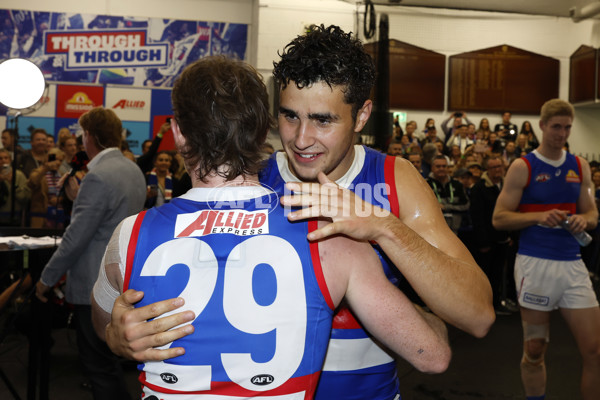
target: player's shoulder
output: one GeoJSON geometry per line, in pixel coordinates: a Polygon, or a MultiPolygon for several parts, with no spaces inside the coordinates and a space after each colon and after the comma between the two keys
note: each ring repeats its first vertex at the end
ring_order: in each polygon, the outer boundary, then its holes
{"type": "Polygon", "coordinates": [[[528,160],[522,157],[514,160],[510,165],[506,174],[504,182],[505,182],[505,186],[517,188],[523,188],[529,185],[531,170],[530,171],[531,166],[528,160]]]}
{"type": "Polygon", "coordinates": [[[117,226],[114,231],[113,236],[118,238],[120,242],[128,242],[134,229],[135,224],[137,220],[141,213],[139,214],[135,214],[127,217],[120,222],[117,226]]]}
{"type": "Polygon", "coordinates": [[[425,180],[420,173],[410,161],[402,157],[395,157],[394,168],[394,174],[397,185],[404,186],[410,185],[411,187],[415,182],[425,182],[425,180]]]}
{"type": "Polygon", "coordinates": [[[396,171],[407,171],[414,172],[418,173],[418,172],[411,162],[405,158],[396,156],[395,158],[394,167],[396,171]]]}
{"type": "Polygon", "coordinates": [[[531,161],[529,158],[521,157],[520,158],[516,158],[510,165],[508,169],[510,172],[510,170],[527,171],[529,168],[531,161]]]}
{"type": "Polygon", "coordinates": [[[575,160],[579,162],[582,166],[589,166],[589,162],[583,157],[574,154],[568,153],[572,155],[575,160]]]}

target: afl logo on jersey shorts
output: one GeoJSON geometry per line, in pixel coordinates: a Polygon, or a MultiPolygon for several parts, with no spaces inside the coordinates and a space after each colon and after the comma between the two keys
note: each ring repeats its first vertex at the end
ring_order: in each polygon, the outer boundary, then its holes
{"type": "Polygon", "coordinates": [[[255,385],[261,385],[259,386],[267,385],[273,382],[274,382],[274,378],[272,375],[266,374],[262,374],[260,375],[256,375],[251,378],[251,382],[255,385]]]}
{"type": "Polygon", "coordinates": [[[162,380],[166,383],[170,384],[174,384],[178,382],[178,379],[174,374],[170,373],[161,373],[160,376],[162,380]]]}

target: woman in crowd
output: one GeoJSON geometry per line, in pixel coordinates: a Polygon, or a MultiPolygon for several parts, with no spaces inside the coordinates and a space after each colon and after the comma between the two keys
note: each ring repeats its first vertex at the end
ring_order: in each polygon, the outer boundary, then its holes
{"type": "Polygon", "coordinates": [[[483,134],[482,138],[487,140],[488,139],[491,132],[489,121],[487,118],[482,118],[479,125],[477,132],[481,132],[483,134]]]}
{"type": "Polygon", "coordinates": [[[516,152],[521,156],[523,156],[534,150],[533,149],[529,143],[527,134],[522,133],[518,135],[516,143],[517,147],[516,152]]]}
{"type": "Polygon", "coordinates": [[[531,124],[529,121],[524,121],[521,127],[520,133],[522,134],[526,134],[528,138],[528,146],[532,148],[533,149],[537,148],[539,146],[539,142],[535,134],[531,124]]]}
{"type": "Polygon", "coordinates": [[[64,154],[64,158],[58,170],[61,176],[67,173],[71,170],[71,162],[73,158],[77,152],[77,143],[76,138],[72,136],[63,135],[59,137],[59,148],[64,154]]]}
{"type": "Polygon", "coordinates": [[[449,166],[454,166],[458,165],[460,161],[462,156],[460,147],[457,145],[452,145],[450,149],[449,158],[449,166]]]}
{"type": "Polygon", "coordinates": [[[435,126],[435,120],[432,118],[427,118],[426,122],[425,123],[424,128],[422,131],[424,135],[425,137],[427,133],[427,131],[428,126],[435,126]]]}
{"type": "Polygon", "coordinates": [[[31,192],[27,184],[27,179],[21,170],[16,170],[15,191],[15,219],[11,222],[12,192],[12,170],[10,152],[3,148],[0,151],[0,225],[6,226],[9,225],[19,225],[21,219],[22,213],[31,197],[31,192]]]}
{"type": "Polygon", "coordinates": [[[159,151],[154,160],[154,167],[150,172],[146,174],[147,190],[147,198],[145,207],[148,208],[161,205],[170,201],[172,197],[173,188],[176,180],[172,175],[170,170],[172,163],[172,155],[167,151],[159,151]]]}

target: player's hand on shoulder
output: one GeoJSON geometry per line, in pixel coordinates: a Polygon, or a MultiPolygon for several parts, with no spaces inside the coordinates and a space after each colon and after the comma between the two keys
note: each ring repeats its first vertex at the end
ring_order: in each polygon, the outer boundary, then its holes
{"type": "MultiPolygon", "coordinates": [[[[317,240],[336,234],[343,234],[358,240],[376,240],[377,236],[384,225],[388,222],[387,218],[395,218],[390,212],[363,200],[350,190],[341,187],[327,177],[321,171],[318,176],[319,183],[288,182],[285,187],[295,193],[281,197],[281,203],[288,207],[302,207],[302,209],[288,213],[288,218],[292,221],[323,217],[331,219],[331,223],[307,235],[310,240],[317,240]]],[[[380,194],[384,198],[384,193],[374,193],[377,189],[370,185],[364,190],[370,190],[372,195],[380,194]]]]}
{"type": "Polygon", "coordinates": [[[158,361],[176,357],[185,353],[185,349],[178,347],[163,349],[157,349],[194,332],[193,326],[189,324],[173,329],[194,319],[194,313],[190,311],[185,311],[163,316],[183,306],[185,302],[180,298],[166,300],[135,309],[134,304],[140,301],[143,297],[143,292],[129,289],[116,299],[111,315],[111,321],[106,328],[106,341],[110,349],[117,355],[140,362],[151,361],[158,361]]]}

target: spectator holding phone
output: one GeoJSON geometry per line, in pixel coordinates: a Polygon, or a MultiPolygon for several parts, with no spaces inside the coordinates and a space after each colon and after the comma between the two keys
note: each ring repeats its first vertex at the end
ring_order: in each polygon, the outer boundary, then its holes
{"type": "Polygon", "coordinates": [[[510,141],[512,142],[516,141],[517,136],[518,132],[518,127],[510,121],[511,117],[511,113],[509,111],[505,111],[502,115],[502,119],[501,123],[495,125],[494,132],[498,133],[498,136],[502,139],[506,141],[510,141]]]}
{"type": "Polygon", "coordinates": [[[152,142],[148,150],[137,159],[137,164],[145,175],[147,173],[153,168],[153,161],[158,152],[158,149],[162,141],[163,135],[170,131],[171,127],[170,118],[168,118],[166,122],[162,124],[158,132],[152,142]]]}
{"type": "Polygon", "coordinates": [[[447,143],[452,136],[457,134],[457,130],[459,126],[465,124],[465,125],[473,123],[467,118],[466,113],[459,111],[457,112],[452,112],[448,118],[441,122],[441,126],[443,131],[445,135],[444,139],[444,143],[447,143]],[[452,119],[453,123],[451,127],[448,126],[452,119]]]}
{"type": "Polygon", "coordinates": [[[58,170],[64,158],[64,154],[61,150],[54,148],[49,152],[47,160],[39,167],[32,171],[27,184],[31,190],[31,198],[30,213],[31,219],[30,226],[33,228],[64,228],[64,211],[59,197],[60,189],[59,183],[60,177],[58,170]]]}
{"type": "Polygon", "coordinates": [[[3,148],[0,151],[0,225],[19,225],[20,215],[29,200],[31,196],[31,192],[27,184],[27,179],[20,169],[16,171],[15,190],[15,219],[11,221],[12,183],[12,172],[10,152],[3,148]]]}

